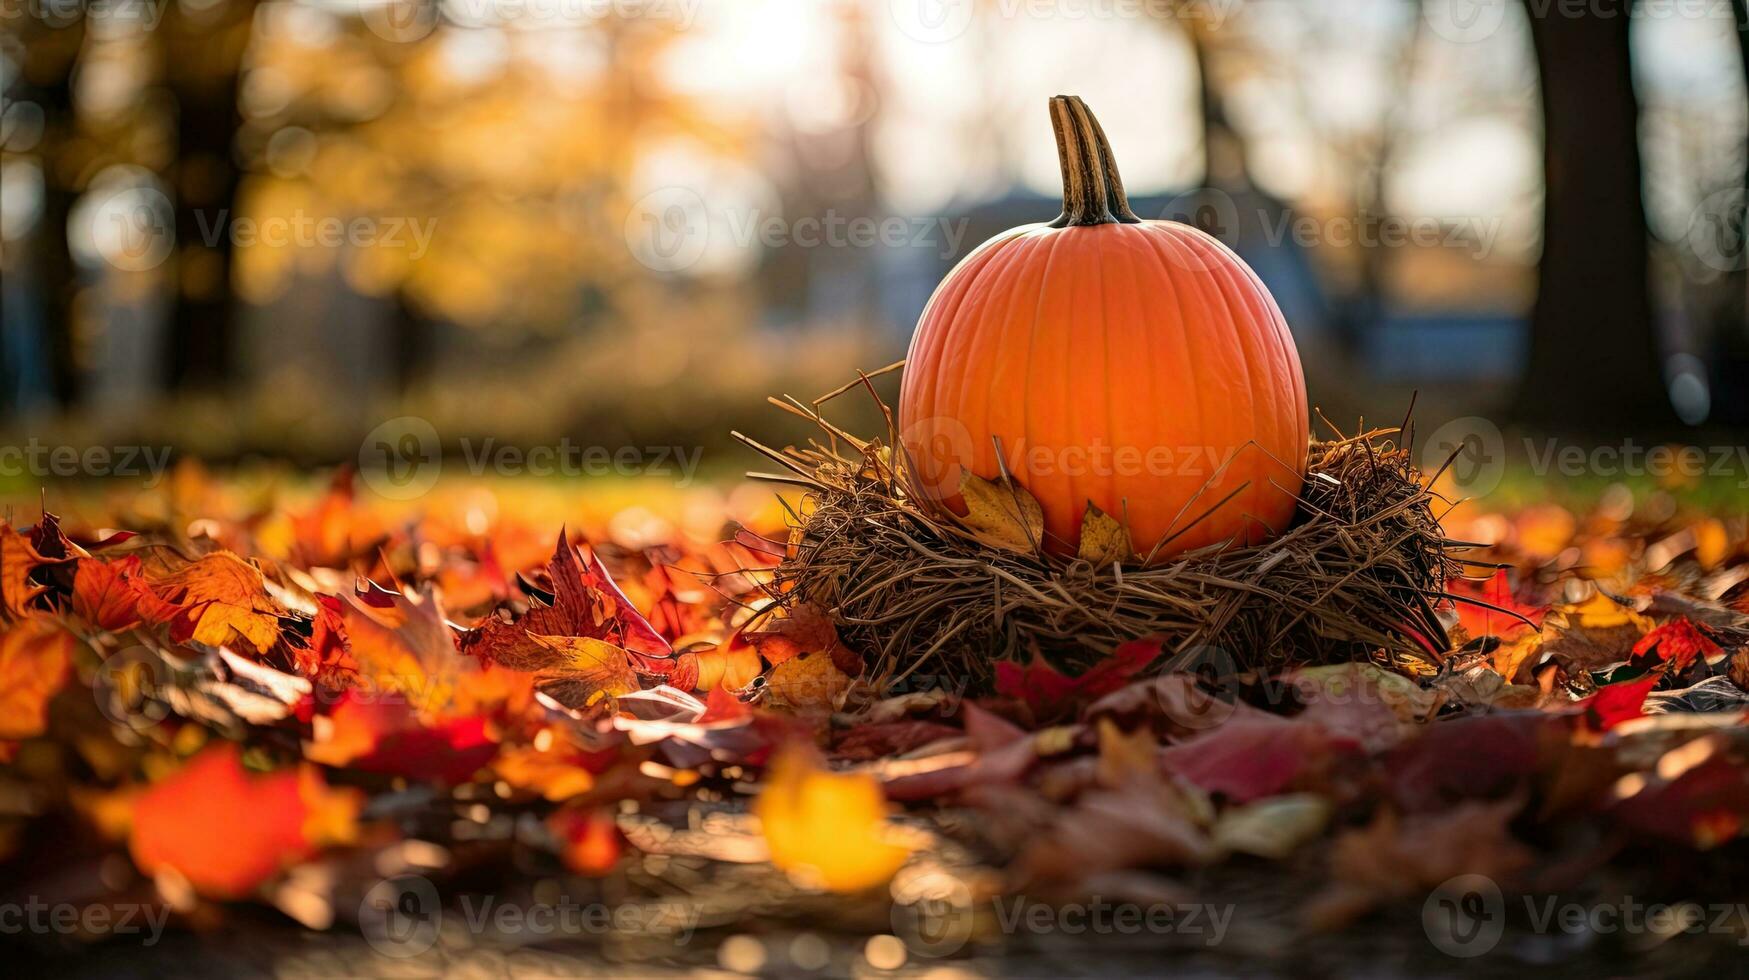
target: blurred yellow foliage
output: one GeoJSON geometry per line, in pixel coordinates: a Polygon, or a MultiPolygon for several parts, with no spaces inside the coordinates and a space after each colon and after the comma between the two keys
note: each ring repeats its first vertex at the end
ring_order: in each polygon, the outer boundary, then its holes
{"type": "Polygon", "coordinates": [[[773,863],[803,885],[843,893],[856,892],[883,884],[905,863],[909,850],[893,841],[887,820],[890,809],[875,778],[865,773],[834,773],[823,768],[811,749],[793,746],[781,752],[768,772],[765,786],[754,806],[773,863]]]}

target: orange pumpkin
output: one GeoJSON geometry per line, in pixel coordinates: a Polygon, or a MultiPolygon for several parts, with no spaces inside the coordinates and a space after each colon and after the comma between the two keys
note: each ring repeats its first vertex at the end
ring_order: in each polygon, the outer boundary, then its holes
{"type": "Polygon", "coordinates": [[[1050,100],[1064,182],[1063,213],[1055,221],[1005,231],[966,257],[933,293],[912,339],[900,397],[900,431],[918,492],[964,515],[960,467],[992,481],[1005,471],[1039,501],[1044,513],[1047,550],[1074,555],[1089,503],[1127,523],[1136,552],[1161,558],[1221,541],[1256,543],[1288,526],[1295,512],[1309,446],[1307,396],[1296,347],[1277,304],[1251,269],[1217,239],[1182,223],[1139,220],[1130,209],[1103,130],[1078,97],[1050,100]]]}

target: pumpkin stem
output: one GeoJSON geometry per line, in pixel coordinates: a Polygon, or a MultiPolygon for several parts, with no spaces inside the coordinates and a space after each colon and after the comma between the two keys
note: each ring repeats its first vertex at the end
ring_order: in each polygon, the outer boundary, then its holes
{"type": "Polygon", "coordinates": [[[1130,209],[1108,140],[1101,126],[1080,97],[1056,95],[1049,102],[1057,143],[1064,188],[1063,212],[1050,227],[1085,226],[1112,223],[1139,223],[1140,219],[1130,209]]]}

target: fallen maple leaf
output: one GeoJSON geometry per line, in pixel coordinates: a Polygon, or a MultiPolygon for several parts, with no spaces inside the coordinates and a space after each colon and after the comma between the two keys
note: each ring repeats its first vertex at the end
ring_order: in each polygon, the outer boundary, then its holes
{"type": "Polygon", "coordinates": [[[779,753],[766,772],[763,788],[753,806],[773,864],[803,885],[841,893],[858,892],[887,882],[907,859],[910,849],[894,841],[888,822],[890,809],[876,780],[863,773],[834,773],[823,768],[812,749],[792,745],[779,753]]]}
{"type": "Polygon", "coordinates": [[[304,744],[304,756],[312,762],[451,785],[462,783],[493,758],[499,747],[488,735],[486,719],[476,716],[426,721],[400,697],[370,698],[348,691],[328,714],[313,718],[314,739],[304,744]]]}
{"type": "Polygon", "coordinates": [[[1709,659],[1722,654],[1721,648],[1700,628],[1687,618],[1682,618],[1658,627],[1645,635],[1631,648],[1634,657],[1655,656],[1658,660],[1671,662],[1670,670],[1680,673],[1695,658],[1709,659]]]}
{"type": "Polygon", "coordinates": [[[757,630],[743,630],[742,635],[769,665],[777,666],[794,657],[811,652],[825,652],[842,673],[854,676],[862,671],[861,658],[844,646],[830,617],[819,607],[806,603],[797,603],[781,610],[782,614],[768,617],[757,630]]]}
{"type": "Polygon", "coordinates": [[[268,594],[260,569],[228,551],[216,551],[164,575],[148,577],[151,590],[176,609],[170,621],[172,639],[178,642],[194,641],[212,646],[227,646],[242,640],[262,654],[279,642],[281,618],[289,612],[268,594]]]}
{"type": "Polygon", "coordinates": [[[66,561],[66,558],[49,558],[40,553],[30,540],[24,537],[9,524],[0,521],[0,605],[11,617],[23,617],[32,612],[32,602],[48,590],[46,586],[32,580],[33,573],[42,567],[66,561]]]}
{"type": "Polygon", "coordinates": [[[1168,770],[1210,793],[1219,793],[1238,804],[1295,790],[1314,788],[1338,757],[1359,753],[1361,743],[1347,736],[1333,734],[1310,721],[1264,716],[1238,719],[1162,750],[1159,762],[1168,770]]]}
{"type": "Polygon", "coordinates": [[[328,788],[315,768],[307,766],[254,775],[243,768],[239,746],[221,741],[202,750],[181,769],[142,792],[135,802],[129,847],[136,864],[148,875],[172,869],[203,895],[221,899],[240,898],[283,869],[306,859],[328,844],[346,842],[355,831],[355,820],[363,799],[356,791],[328,788]]]}
{"type": "Polygon", "coordinates": [[[45,614],[33,614],[9,625],[0,636],[0,741],[12,741],[35,737],[45,731],[48,703],[65,682],[71,662],[74,638],[63,626],[45,614]]]}
{"type": "Polygon", "coordinates": [[[1643,716],[1646,698],[1660,678],[1660,674],[1649,674],[1641,678],[1600,686],[1595,693],[1578,703],[1584,710],[1583,717],[1587,726],[1595,731],[1607,731],[1626,721],[1643,716]]]}
{"type": "Polygon", "coordinates": [[[345,603],[338,596],[316,595],[317,613],[308,621],[309,633],[306,637],[301,631],[301,619],[297,621],[298,626],[284,631],[284,640],[292,655],[293,666],[304,676],[327,687],[342,688],[351,686],[358,677],[358,666],[352,655],[345,625],[345,603]]]}
{"type": "Polygon", "coordinates": [[[1095,766],[1095,787],[1084,793],[1023,851],[1018,863],[1027,876],[1057,881],[1080,882],[1098,875],[1138,867],[1195,865],[1205,863],[1218,854],[1206,830],[1213,814],[1206,796],[1164,774],[1158,765],[1159,747],[1147,728],[1124,734],[1109,718],[1098,721],[1098,756],[1095,766]]]}
{"type": "Polygon", "coordinates": [[[1160,656],[1162,647],[1158,639],[1146,638],[1122,643],[1112,654],[1078,676],[1070,677],[1055,668],[1035,651],[1031,662],[1023,666],[1012,661],[998,661],[995,666],[994,687],[998,695],[1019,700],[1031,709],[1036,720],[1046,722],[1071,716],[1086,704],[1119,690],[1160,656]]]}
{"type": "Polygon", "coordinates": [[[608,642],[588,637],[566,636],[543,636],[530,634],[528,638],[548,655],[537,666],[516,666],[522,670],[534,669],[541,690],[569,707],[586,708],[605,703],[611,705],[613,699],[638,690],[639,684],[626,651],[608,642]]]}
{"type": "Polygon", "coordinates": [[[111,561],[83,557],[77,561],[72,596],[72,605],[75,613],[100,629],[117,631],[137,625],[143,618],[166,622],[177,610],[149,590],[138,555],[127,555],[111,561]]]}
{"type": "Polygon", "coordinates": [[[517,664],[543,664],[551,652],[531,636],[583,637],[608,642],[624,650],[632,668],[655,676],[668,676],[676,667],[671,646],[620,591],[593,548],[589,551],[586,564],[572,544],[563,528],[547,570],[553,589],[551,604],[536,604],[514,622],[493,616],[462,636],[461,649],[490,662],[502,663],[518,670],[517,664]]]}

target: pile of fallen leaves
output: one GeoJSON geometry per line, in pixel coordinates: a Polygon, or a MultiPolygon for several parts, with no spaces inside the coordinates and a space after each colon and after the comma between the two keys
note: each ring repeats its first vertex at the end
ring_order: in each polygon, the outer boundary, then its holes
{"type": "MultiPolygon", "coordinates": [[[[1269,869],[1295,898],[1268,942],[1352,927],[1396,906],[1414,907],[1455,875],[1486,875],[1508,893],[1570,889],[1606,867],[1658,868],[1657,887],[1685,896],[1731,885],[1706,871],[1741,859],[1749,801],[1749,532],[1744,517],[1688,512],[1667,492],[1614,489],[1592,509],[1446,514],[1450,535],[1490,545],[1478,556],[1506,566],[1487,581],[1449,581],[1455,601],[1435,610],[1448,641],[1419,673],[1363,662],[1272,671],[1212,663],[1161,673],[1162,639],[1132,640],[1077,677],[1039,661],[998,665],[992,693],[973,696],[935,683],[878,691],[820,609],[770,599],[774,555],[759,542],[785,532],[780,510],[738,524],[642,510],[579,533],[530,521],[516,506],[416,512],[354,497],[347,474],[315,500],[243,499],[198,473],[180,473],[173,499],[67,523],[49,513],[0,525],[0,842],[9,893],[80,908],[164,907],[174,928],[199,932],[263,910],[310,930],[369,931],[382,883],[414,874],[442,895],[550,891],[685,905],[687,937],[749,931],[771,921],[828,921],[852,933],[897,933],[912,955],[970,954],[1016,940],[982,900],[1015,893],[1056,901],[1193,899],[1224,869],[1269,869]],[[938,909],[943,880],[961,911],[953,941],[904,931],[905,910],[938,909]]],[[[716,962],[716,939],[660,954],[716,962]]],[[[413,951],[443,957],[452,942],[413,951]]]]}

